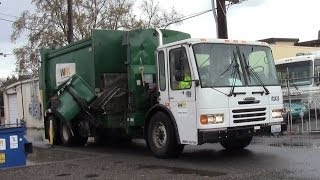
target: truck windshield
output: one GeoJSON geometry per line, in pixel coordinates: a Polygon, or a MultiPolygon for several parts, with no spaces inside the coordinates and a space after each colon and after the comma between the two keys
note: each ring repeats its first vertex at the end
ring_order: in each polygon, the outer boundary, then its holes
{"type": "Polygon", "coordinates": [[[270,48],[266,47],[256,46],[242,45],[224,44],[204,43],[201,43],[193,45],[193,49],[196,61],[198,68],[200,79],[202,87],[214,87],[237,86],[246,86],[246,81],[244,79],[244,74],[247,74],[248,83],[247,85],[252,86],[273,85],[278,85],[278,81],[274,64],[270,48]],[[253,72],[251,76],[248,76],[251,74],[242,70],[245,69],[242,65],[249,66],[253,72]],[[246,60],[247,62],[240,63],[240,60],[246,60]],[[262,84],[259,81],[261,80],[262,84]]]}
{"type": "Polygon", "coordinates": [[[289,79],[291,84],[299,86],[300,85],[310,85],[312,82],[310,77],[313,75],[311,75],[312,65],[312,61],[309,60],[307,61],[296,62],[283,64],[278,64],[276,67],[278,74],[278,76],[281,82],[281,85],[285,86],[286,84],[286,80],[289,79]]]}
{"type": "Polygon", "coordinates": [[[251,72],[250,74],[248,71],[248,85],[250,86],[265,85],[271,86],[272,85],[279,85],[274,62],[272,55],[271,49],[269,47],[252,45],[239,45],[240,54],[241,54],[243,60],[246,60],[245,65],[248,66],[247,69],[250,68],[251,72]]]}
{"type": "Polygon", "coordinates": [[[200,43],[193,46],[195,57],[197,64],[201,83],[202,87],[214,87],[241,86],[245,85],[245,82],[243,76],[242,70],[240,66],[240,59],[238,55],[236,46],[234,45],[219,44],[205,43],[200,43]]]}

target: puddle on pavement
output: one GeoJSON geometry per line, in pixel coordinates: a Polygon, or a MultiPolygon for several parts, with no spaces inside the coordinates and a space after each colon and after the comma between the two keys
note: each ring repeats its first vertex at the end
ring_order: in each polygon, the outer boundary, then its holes
{"type": "Polygon", "coordinates": [[[191,169],[175,167],[171,167],[155,165],[141,165],[137,168],[140,169],[151,169],[156,170],[161,169],[168,170],[170,174],[194,174],[199,176],[208,177],[215,177],[225,175],[227,174],[222,172],[218,172],[203,170],[191,169]]]}
{"type": "Polygon", "coordinates": [[[64,177],[72,175],[68,173],[65,173],[56,175],[58,177],[64,177]]]}
{"type": "Polygon", "coordinates": [[[99,177],[99,175],[95,174],[88,174],[84,176],[87,178],[92,178],[99,177]]]}
{"type": "Polygon", "coordinates": [[[269,146],[280,147],[288,147],[303,148],[320,148],[320,144],[313,143],[303,142],[279,142],[275,143],[270,143],[269,146]]]}
{"type": "Polygon", "coordinates": [[[277,137],[257,138],[253,140],[252,144],[258,144],[271,146],[278,147],[283,147],[302,148],[320,148],[320,139],[316,138],[306,137],[292,137],[286,136],[288,137],[277,137]]]}

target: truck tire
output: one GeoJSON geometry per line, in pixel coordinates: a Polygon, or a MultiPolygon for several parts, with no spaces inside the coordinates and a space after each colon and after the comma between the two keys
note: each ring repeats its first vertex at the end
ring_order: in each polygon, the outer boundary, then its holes
{"type": "Polygon", "coordinates": [[[46,128],[48,135],[48,139],[50,143],[50,135],[51,137],[50,132],[50,123],[52,122],[53,133],[52,137],[53,135],[53,140],[52,145],[57,145],[61,144],[60,136],[59,121],[53,116],[49,116],[46,125],[47,127],[46,128]]]}
{"type": "Polygon", "coordinates": [[[88,140],[89,130],[86,129],[84,131],[84,128],[88,128],[89,129],[89,127],[83,127],[80,121],[75,121],[72,126],[74,135],[74,145],[81,146],[85,145],[86,144],[88,140]]]}
{"type": "Polygon", "coordinates": [[[175,133],[174,128],[168,116],[165,114],[161,112],[156,112],[151,118],[148,126],[147,133],[147,138],[146,136],[147,143],[150,149],[155,156],[161,158],[171,158],[179,156],[182,151],[183,151],[184,145],[179,145],[177,142],[175,133]]]}
{"type": "Polygon", "coordinates": [[[79,137],[75,137],[75,145],[82,146],[83,146],[87,143],[88,139],[88,137],[83,137],[77,136],[79,137]]]}
{"type": "Polygon", "coordinates": [[[219,143],[226,149],[229,150],[239,150],[243,149],[248,146],[251,142],[253,137],[251,136],[245,136],[247,137],[237,138],[235,137],[224,140],[219,143]]]}
{"type": "Polygon", "coordinates": [[[72,135],[70,128],[66,122],[62,120],[60,124],[60,136],[62,144],[68,146],[74,145],[76,141],[76,138],[73,136],[72,135]]]}

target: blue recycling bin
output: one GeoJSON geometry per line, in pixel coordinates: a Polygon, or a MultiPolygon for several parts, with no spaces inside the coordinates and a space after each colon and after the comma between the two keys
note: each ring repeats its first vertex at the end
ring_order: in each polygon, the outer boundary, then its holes
{"type": "Polygon", "coordinates": [[[25,134],[26,128],[23,126],[14,126],[16,127],[8,126],[1,126],[0,129],[0,169],[3,168],[26,165],[26,160],[27,154],[32,153],[32,143],[28,143],[24,136],[25,134]]]}

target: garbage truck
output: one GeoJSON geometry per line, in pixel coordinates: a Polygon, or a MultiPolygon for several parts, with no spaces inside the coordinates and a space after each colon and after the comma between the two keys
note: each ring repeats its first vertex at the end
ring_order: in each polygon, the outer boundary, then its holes
{"type": "Polygon", "coordinates": [[[43,111],[45,130],[45,136],[52,144],[77,145],[84,145],[89,137],[95,137],[98,141],[119,140],[130,140],[134,138],[144,138],[148,147],[155,156],[161,158],[176,157],[182,152],[185,145],[200,145],[206,143],[220,143],[225,149],[243,149],[250,144],[253,136],[257,134],[278,134],[286,130],[283,121],[283,106],[281,89],[277,76],[271,49],[267,43],[219,39],[192,39],[188,33],[164,29],[140,29],[127,31],[123,30],[93,30],[90,37],[59,48],[43,49],[41,53],[40,84],[40,90],[43,102],[43,111]]]}

